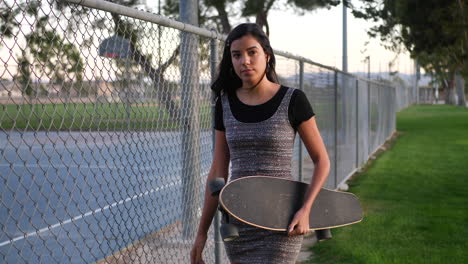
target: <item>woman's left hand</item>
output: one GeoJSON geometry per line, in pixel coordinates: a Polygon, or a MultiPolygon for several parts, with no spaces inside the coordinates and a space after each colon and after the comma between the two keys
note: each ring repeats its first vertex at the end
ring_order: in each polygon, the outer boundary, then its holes
{"type": "Polygon", "coordinates": [[[308,233],[309,231],[309,218],[310,210],[307,210],[303,208],[302,208],[298,211],[297,211],[293,219],[288,228],[288,235],[292,236],[295,235],[304,235],[308,233]]]}

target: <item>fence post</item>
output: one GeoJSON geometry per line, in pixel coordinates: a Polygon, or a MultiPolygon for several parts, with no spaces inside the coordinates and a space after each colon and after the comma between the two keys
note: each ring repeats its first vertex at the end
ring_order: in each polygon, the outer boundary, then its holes
{"type": "Polygon", "coordinates": [[[372,145],[371,132],[371,126],[372,128],[371,119],[371,105],[370,107],[371,101],[371,90],[370,85],[371,87],[371,81],[369,80],[367,80],[367,102],[368,118],[367,116],[368,122],[367,136],[368,140],[368,153],[367,158],[369,158],[372,153],[371,150],[372,148],[371,143],[372,145]]]}
{"type": "MultiPolygon", "coordinates": [[[[217,211],[214,218],[214,239],[215,247],[214,251],[215,257],[215,264],[221,264],[221,246],[222,242],[219,230],[220,224],[220,216],[218,211],[217,211]]],[[[216,77],[216,72],[218,61],[218,41],[215,39],[210,39],[210,69],[212,84],[216,77]]],[[[216,94],[212,91],[211,97],[212,107],[212,151],[214,155],[215,139],[215,131],[214,127],[215,123],[215,103],[216,105],[215,98],[216,94]]]]}
{"type": "Polygon", "coordinates": [[[359,81],[360,80],[356,79],[356,168],[360,167],[359,166],[359,81]]]}
{"type": "Polygon", "coordinates": [[[335,108],[334,125],[335,123],[334,130],[334,153],[335,151],[334,160],[334,169],[335,173],[334,178],[334,188],[336,188],[339,186],[336,186],[338,182],[338,72],[334,70],[334,80],[335,108]]]}
{"type": "MultiPolygon", "coordinates": [[[[183,197],[182,201],[183,213],[182,217],[183,223],[183,239],[190,239],[194,234],[195,227],[197,220],[197,214],[201,198],[197,191],[201,174],[199,157],[200,155],[199,137],[200,139],[198,106],[199,98],[198,94],[199,90],[198,57],[198,37],[191,33],[181,32],[180,57],[181,61],[180,65],[181,77],[181,118],[182,142],[181,146],[182,150],[183,163],[182,172],[182,193],[183,197]]],[[[197,25],[198,21],[197,2],[193,0],[185,0],[180,2],[180,18],[182,22],[197,25]]]]}
{"type": "MultiPolygon", "coordinates": [[[[382,141],[383,128],[381,128],[383,123],[382,120],[383,115],[382,114],[383,112],[379,107],[378,111],[378,115],[377,140],[377,145],[374,149],[375,152],[380,145],[382,141]]],[[[383,105],[382,98],[382,86],[380,83],[377,87],[377,101],[379,106],[383,105]]]]}
{"type": "MultiPolygon", "coordinates": [[[[302,141],[299,136],[299,147],[298,152],[299,150],[298,165],[298,173],[299,181],[303,182],[301,181],[305,180],[303,178],[303,146],[302,141]]],[[[299,89],[303,91],[304,87],[304,63],[303,61],[299,61],[299,89]]]]}

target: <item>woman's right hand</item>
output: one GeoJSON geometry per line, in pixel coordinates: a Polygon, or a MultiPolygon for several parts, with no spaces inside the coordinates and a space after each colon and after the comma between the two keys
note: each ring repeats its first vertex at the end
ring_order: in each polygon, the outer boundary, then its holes
{"type": "Polygon", "coordinates": [[[198,234],[196,237],[194,244],[190,253],[191,263],[192,264],[205,264],[205,263],[202,258],[202,253],[207,239],[207,235],[206,234],[202,235],[198,234]]]}

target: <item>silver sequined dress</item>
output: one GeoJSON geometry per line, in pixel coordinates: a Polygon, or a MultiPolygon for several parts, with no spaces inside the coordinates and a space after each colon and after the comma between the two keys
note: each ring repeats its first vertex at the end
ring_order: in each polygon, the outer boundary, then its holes
{"type": "MultiPolygon", "coordinates": [[[[291,163],[295,136],[295,132],[288,119],[288,108],[294,88],[289,88],[276,111],[270,118],[263,121],[252,123],[239,122],[232,114],[227,94],[221,96],[226,137],[229,148],[231,160],[231,176],[229,180],[232,180],[247,176],[260,175],[291,179],[291,163]]],[[[232,218],[231,222],[239,226],[240,237],[233,241],[224,243],[226,251],[231,262],[247,263],[251,264],[262,263],[276,264],[285,263],[294,263],[300,251],[303,236],[289,236],[284,232],[269,231],[244,224],[232,218]]]]}

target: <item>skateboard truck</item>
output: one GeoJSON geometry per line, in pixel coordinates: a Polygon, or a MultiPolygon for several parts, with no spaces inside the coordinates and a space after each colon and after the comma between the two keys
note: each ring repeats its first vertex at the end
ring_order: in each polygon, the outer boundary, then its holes
{"type": "Polygon", "coordinates": [[[315,230],[316,237],[318,242],[322,242],[328,240],[332,238],[331,230],[329,229],[322,229],[320,230],[315,230]]]}
{"type": "MultiPolygon", "coordinates": [[[[238,229],[236,225],[230,223],[229,218],[229,214],[220,206],[218,206],[218,210],[221,212],[222,216],[225,221],[225,223],[220,225],[220,233],[223,240],[223,241],[228,242],[237,239],[239,236],[238,229]]],[[[218,196],[225,184],[225,182],[223,178],[217,178],[209,182],[209,186],[210,190],[212,196],[218,196]]]]}
{"type": "Polygon", "coordinates": [[[238,229],[236,225],[229,223],[229,216],[227,212],[225,211],[220,207],[219,208],[222,214],[222,216],[225,220],[225,223],[220,225],[220,233],[223,240],[223,241],[227,242],[232,241],[238,238],[239,236],[238,229]]]}

